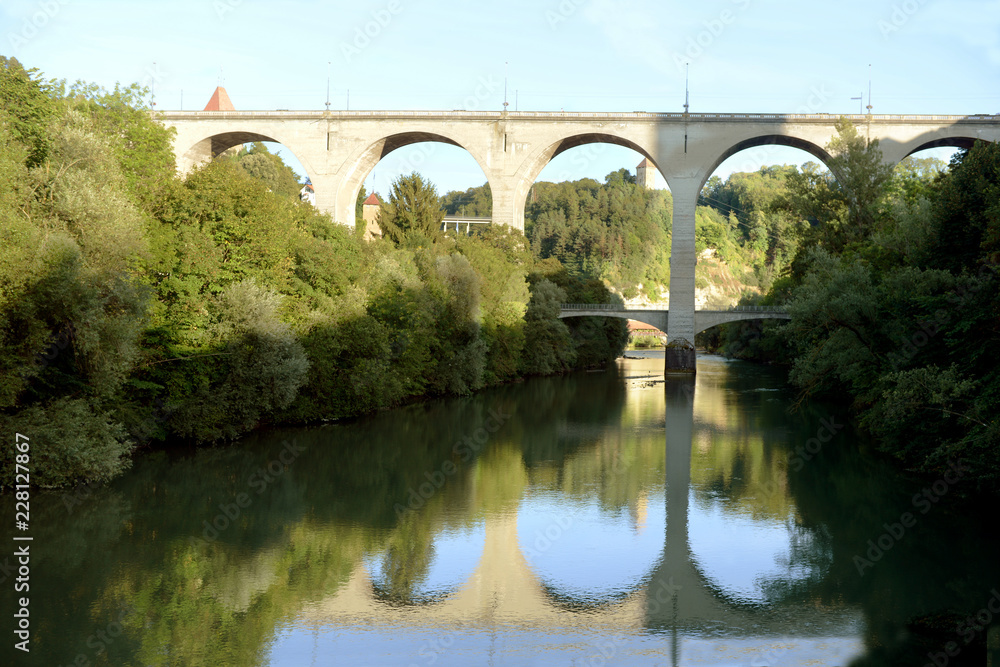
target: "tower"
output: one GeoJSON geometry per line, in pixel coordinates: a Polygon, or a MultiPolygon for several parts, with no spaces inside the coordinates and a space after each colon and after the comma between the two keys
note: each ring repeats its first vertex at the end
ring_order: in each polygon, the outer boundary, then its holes
{"type": "Polygon", "coordinates": [[[644,159],[637,167],[636,172],[636,183],[643,188],[650,190],[655,189],[655,178],[656,168],[648,159],[644,159]]]}
{"type": "Polygon", "coordinates": [[[377,221],[380,208],[382,203],[377,194],[373,193],[364,201],[362,209],[363,217],[366,227],[364,235],[364,240],[369,241],[377,237],[382,237],[382,231],[377,221]]]}

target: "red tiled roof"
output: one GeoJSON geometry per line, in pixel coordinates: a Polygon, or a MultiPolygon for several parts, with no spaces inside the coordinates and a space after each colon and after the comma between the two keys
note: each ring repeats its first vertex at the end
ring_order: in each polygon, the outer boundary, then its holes
{"type": "Polygon", "coordinates": [[[648,159],[644,159],[637,167],[638,168],[647,168],[652,166],[648,159]]]}
{"type": "Polygon", "coordinates": [[[640,331],[660,331],[654,327],[644,323],[634,320],[628,320],[627,323],[629,332],[640,331]]]}
{"type": "Polygon", "coordinates": [[[203,111],[234,111],[235,109],[225,89],[221,87],[217,87],[210,100],[203,111]]]}
{"type": "Polygon", "coordinates": [[[373,193],[364,201],[363,205],[367,206],[369,205],[380,206],[382,202],[377,195],[378,194],[373,193]]]}

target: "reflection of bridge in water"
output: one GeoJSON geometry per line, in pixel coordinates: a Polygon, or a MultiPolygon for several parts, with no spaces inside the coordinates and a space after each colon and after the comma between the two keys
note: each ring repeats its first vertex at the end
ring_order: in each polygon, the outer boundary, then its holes
{"type": "Polygon", "coordinates": [[[607,633],[650,631],[670,635],[673,663],[679,663],[682,636],[698,637],[710,630],[712,639],[765,637],[828,638],[857,638],[861,612],[847,608],[836,608],[801,599],[749,604],[724,591],[700,570],[688,538],[688,513],[694,421],[694,377],[666,380],[666,520],[662,553],[646,577],[624,596],[599,602],[576,600],[558,592],[534,572],[525,551],[535,553],[519,541],[517,512],[489,513],[485,521],[485,544],[473,573],[452,593],[429,603],[400,604],[383,601],[375,594],[370,575],[363,563],[358,565],[349,580],[335,595],[328,597],[307,613],[313,620],[343,626],[410,627],[417,631],[421,628],[459,625],[470,630],[511,630],[542,629],[607,633]]]}

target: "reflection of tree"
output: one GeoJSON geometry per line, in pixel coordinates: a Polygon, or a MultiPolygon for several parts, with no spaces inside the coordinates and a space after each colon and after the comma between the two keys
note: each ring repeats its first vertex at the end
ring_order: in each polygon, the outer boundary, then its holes
{"type": "Polygon", "coordinates": [[[381,559],[382,576],[379,581],[374,582],[376,594],[380,597],[389,601],[401,603],[419,601],[416,591],[426,579],[434,557],[433,530],[434,526],[410,513],[393,532],[381,559]]]}
{"type": "MultiPolygon", "coordinates": [[[[35,622],[37,659],[46,664],[68,664],[80,652],[96,665],[195,664],[262,664],[276,628],[299,614],[305,601],[326,599],[346,583],[366,553],[382,559],[384,599],[406,604],[417,602],[435,555],[432,544],[441,531],[471,527],[488,514],[511,510],[531,483],[580,499],[599,498],[603,510],[639,513],[638,498],[664,481],[663,394],[657,387],[630,394],[619,375],[588,373],[489,390],[468,398],[429,402],[331,427],[274,431],[247,438],[236,447],[144,456],[133,471],[66,512],[59,497],[36,499],[45,518],[31,553],[46,576],[32,582],[32,594],[47,607],[35,622]],[[286,439],[306,449],[259,494],[247,481],[278,456],[286,439]],[[253,500],[213,541],[191,541],[241,492],[253,500]],[[492,412],[510,416],[467,461],[453,447],[486,425],[492,412]],[[124,633],[100,655],[85,645],[88,638],[123,614],[124,633]],[[414,491],[443,469],[454,471],[409,510],[414,491]]],[[[778,393],[748,390],[770,386],[771,376],[741,365],[738,372],[698,375],[691,471],[697,497],[711,491],[724,510],[787,522],[792,549],[782,574],[760,582],[766,599],[840,607],[860,604],[868,619],[870,642],[891,645],[908,620],[946,608],[979,610],[998,577],[996,538],[983,534],[981,516],[957,516],[939,505],[861,578],[853,559],[911,504],[914,489],[879,462],[858,451],[847,429],[797,472],[786,462],[793,449],[813,436],[825,409],[788,416],[778,393]]]]}
{"type": "Polygon", "coordinates": [[[247,437],[235,447],[199,450],[191,454],[148,455],[134,469],[66,514],[59,497],[50,499],[50,539],[39,541],[37,557],[51,575],[37,581],[37,595],[48,607],[37,623],[37,654],[47,664],[65,664],[83,652],[94,665],[173,664],[260,664],[277,625],[298,614],[304,602],[331,596],[348,580],[365,553],[383,553],[388,595],[397,601],[409,601],[428,573],[434,536],[444,529],[471,525],[483,515],[517,503],[526,484],[521,441],[528,438],[541,447],[546,425],[574,410],[592,410],[603,398],[580,398],[602,384],[593,374],[560,380],[542,380],[486,391],[469,398],[429,402],[326,428],[276,430],[247,437]],[[211,522],[244,492],[252,501],[229,526],[204,540],[204,521],[211,522]],[[497,415],[510,415],[467,462],[454,450],[455,444],[478,434],[497,415]],[[305,449],[298,457],[261,488],[261,470],[276,461],[286,439],[305,449]],[[88,636],[120,619],[126,631],[99,655],[86,645],[88,636]],[[397,513],[445,462],[456,466],[427,499],[419,496],[416,508],[397,513]]]}

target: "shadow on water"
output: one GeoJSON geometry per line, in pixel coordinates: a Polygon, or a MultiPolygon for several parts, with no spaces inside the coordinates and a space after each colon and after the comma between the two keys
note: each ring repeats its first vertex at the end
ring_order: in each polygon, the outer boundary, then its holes
{"type": "MultiPolygon", "coordinates": [[[[966,646],[955,625],[988,604],[1000,581],[998,538],[983,522],[984,512],[951,509],[947,501],[914,504],[922,487],[872,456],[838,410],[817,404],[790,415],[789,395],[776,374],[755,367],[706,358],[696,379],[638,380],[663,360],[627,362],[603,372],[537,379],[464,398],[427,402],[337,425],[267,431],[225,448],[149,455],[108,488],[65,494],[36,494],[32,570],[32,652],[17,665],[267,665],[274,659],[277,630],[344,591],[364,563],[374,605],[420,611],[454,595],[468,573],[442,578],[437,565],[464,548],[470,570],[492,542],[482,534],[498,521],[529,521],[524,508],[547,498],[583,518],[575,525],[609,530],[625,524],[634,535],[661,506],[666,524],[645,527],[658,533],[650,566],[638,564],[635,577],[594,598],[559,559],[570,550],[532,553],[530,545],[520,545],[548,603],[568,618],[636,603],[641,630],[635,642],[655,642],[661,657],[681,660],[690,641],[727,637],[853,636],[865,649],[854,665],[924,664],[949,641],[960,642],[962,651],[947,664],[985,664],[985,631],[966,646]],[[743,549],[745,562],[754,559],[752,545],[728,542],[726,532],[761,543],[782,542],[759,558],[767,567],[758,572],[719,559],[743,549]],[[828,441],[818,441],[822,424],[842,424],[828,441]],[[895,526],[908,511],[916,520],[900,534],[895,526]],[[859,572],[858,556],[872,563],[859,572]]],[[[600,546],[602,532],[587,535],[600,546]]]]}

